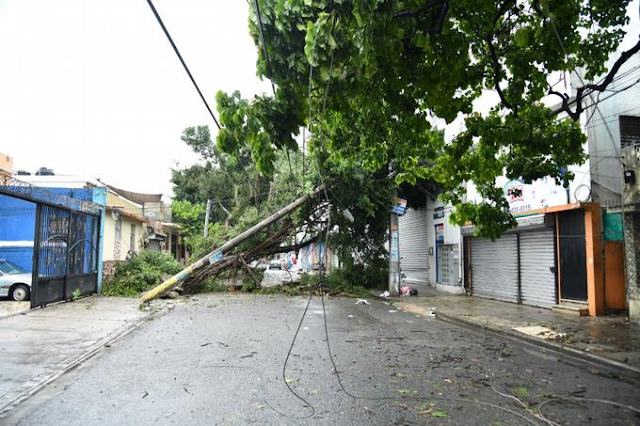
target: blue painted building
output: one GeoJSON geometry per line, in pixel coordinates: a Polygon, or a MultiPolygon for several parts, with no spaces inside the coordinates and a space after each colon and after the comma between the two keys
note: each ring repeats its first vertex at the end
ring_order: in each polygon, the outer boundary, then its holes
{"type": "Polygon", "coordinates": [[[12,261],[27,271],[31,271],[33,263],[33,252],[35,232],[36,204],[28,201],[0,194],[0,259],[4,259],[12,261]]]}
{"type": "MultiPolygon", "coordinates": [[[[44,202],[68,208],[72,210],[81,210],[86,207],[99,216],[98,241],[98,246],[90,248],[97,251],[98,260],[97,277],[97,292],[100,293],[102,285],[102,262],[104,225],[106,197],[106,187],[74,188],[46,188],[15,186],[17,187],[3,187],[4,194],[0,193],[0,258],[12,261],[28,271],[33,271],[34,243],[36,232],[36,202],[44,202]],[[12,196],[10,192],[14,192],[18,196],[12,196]],[[34,201],[27,201],[20,196],[34,201]]],[[[70,264],[70,268],[81,272],[89,268],[89,265],[77,264],[70,264]]],[[[85,235],[77,237],[84,241],[91,241],[91,236],[85,235]]],[[[86,259],[80,263],[86,263],[86,259]]]]}

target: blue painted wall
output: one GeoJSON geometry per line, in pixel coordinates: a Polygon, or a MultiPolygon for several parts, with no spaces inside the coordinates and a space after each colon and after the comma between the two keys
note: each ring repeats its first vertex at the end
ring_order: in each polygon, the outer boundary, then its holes
{"type": "MultiPolygon", "coordinates": [[[[97,293],[101,295],[103,276],[103,251],[104,231],[105,217],[106,209],[102,207],[100,216],[99,233],[98,277],[97,278],[97,293]]],[[[93,188],[93,202],[102,206],[106,206],[107,190],[106,188],[93,188]]]]}
{"type": "MultiPolygon", "coordinates": [[[[13,197],[0,194],[0,257],[14,262],[28,271],[32,271],[33,261],[33,242],[35,238],[36,204],[13,197]]],[[[102,206],[106,205],[106,188],[39,188],[43,195],[47,192],[47,197],[42,197],[50,201],[51,195],[70,197],[76,200],[90,201],[102,206]]],[[[104,218],[105,212],[104,207],[100,211],[100,217],[98,249],[98,293],[101,293],[102,283],[104,218]]]]}
{"type": "Polygon", "coordinates": [[[0,258],[6,259],[14,262],[23,268],[28,271],[32,271],[33,255],[33,243],[35,232],[35,219],[36,205],[30,202],[7,196],[0,194],[0,258]]]}

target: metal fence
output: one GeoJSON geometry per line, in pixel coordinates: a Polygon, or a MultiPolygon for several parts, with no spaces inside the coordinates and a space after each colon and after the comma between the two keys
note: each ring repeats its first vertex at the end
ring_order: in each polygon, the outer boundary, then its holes
{"type": "Polygon", "coordinates": [[[36,221],[36,234],[34,256],[34,264],[31,307],[43,306],[54,302],[73,299],[78,296],[87,295],[97,292],[98,246],[99,217],[90,214],[72,211],[48,205],[41,204],[37,206],[36,221]]]}

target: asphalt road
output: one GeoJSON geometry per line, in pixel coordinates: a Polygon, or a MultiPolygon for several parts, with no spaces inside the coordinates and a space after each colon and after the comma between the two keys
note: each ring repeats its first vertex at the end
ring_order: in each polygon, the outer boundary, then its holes
{"type": "Polygon", "coordinates": [[[416,424],[531,425],[619,425],[640,424],[640,414],[622,406],[640,407],[640,385],[560,358],[539,348],[452,325],[438,320],[395,311],[392,306],[373,300],[370,305],[356,305],[353,299],[326,300],[328,334],[344,392],[328,355],[322,304],[318,296],[313,298],[286,367],[286,384],[282,377],[283,364],[308,299],[249,295],[209,295],[187,301],[108,348],[103,353],[52,384],[15,409],[4,423],[24,425],[290,425],[411,425],[416,424]],[[287,384],[311,405],[304,403],[287,389],[287,384]]]}

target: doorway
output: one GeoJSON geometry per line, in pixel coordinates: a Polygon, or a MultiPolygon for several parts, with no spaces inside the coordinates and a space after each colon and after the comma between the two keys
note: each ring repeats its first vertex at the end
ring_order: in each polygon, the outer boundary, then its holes
{"type": "Polygon", "coordinates": [[[562,300],[578,301],[582,301],[586,302],[588,298],[587,289],[586,252],[585,225],[585,217],[584,210],[573,210],[557,213],[558,221],[558,240],[560,256],[559,266],[560,272],[560,296],[562,300]]]}

